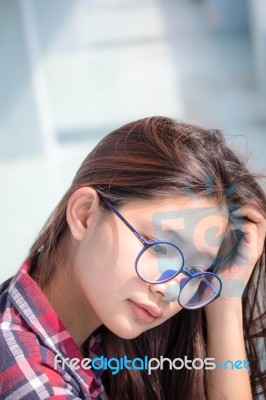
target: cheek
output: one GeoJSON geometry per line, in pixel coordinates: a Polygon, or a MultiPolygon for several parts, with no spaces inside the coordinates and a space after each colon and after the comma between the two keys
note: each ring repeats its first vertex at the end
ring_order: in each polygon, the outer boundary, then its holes
{"type": "Polygon", "coordinates": [[[102,235],[101,240],[95,237],[89,242],[81,244],[75,260],[75,274],[78,280],[79,284],[82,288],[88,301],[95,303],[99,302],[101,305],[103,301],[113,302],[120,298],[127,297],[132,287],[132,281],[134,287],[134,280],[138,279],[136,274],[134,265],[137,251],[139,250],[130,245],[125,236],[120,241],[115,243],[110,234],[102,235]]]}

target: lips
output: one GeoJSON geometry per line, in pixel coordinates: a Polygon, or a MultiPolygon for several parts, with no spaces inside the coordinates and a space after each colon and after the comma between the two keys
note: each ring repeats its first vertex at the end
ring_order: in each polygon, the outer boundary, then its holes
{"type": "Polygon", "coordinates": [[[143,309],[149,314],[153,317],[158,318],[162,316],[163,314],[162,312],[157,306],[153,305],[146,305],[129,300],[131,302],[137,306],[143,309]]]}

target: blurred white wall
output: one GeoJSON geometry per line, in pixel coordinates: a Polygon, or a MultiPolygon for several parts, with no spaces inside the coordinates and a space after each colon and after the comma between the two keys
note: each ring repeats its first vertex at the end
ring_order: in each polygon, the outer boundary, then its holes
{"type": "Polygon", "coordinates": [[[0,3],[0,182],[2,190],[0,200],[0,232],[1,254],[0,282],[10,276],[18,269],[35,237],[50,213],[65,191],[83,159],[101,137],[122,124],[138,118],[154,115],[164,115],[207,126],[223,129],[228,141],[238,150],[251,150],[250,169],[258,171],[266,170],[265,146],[266,142],[265,123],[260,90],[256,76],[256,64],[248,20],[243,17],[240,24],[223,25],[229,4],[226,0],[226,8],[219,8],[217,1],[205,0],[59,0],[55,1],[39,0],[5,0],[0,3]]]}

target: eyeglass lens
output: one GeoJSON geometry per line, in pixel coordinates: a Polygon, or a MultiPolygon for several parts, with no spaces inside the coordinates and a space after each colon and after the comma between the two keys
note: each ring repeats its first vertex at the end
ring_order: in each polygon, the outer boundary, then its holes
{"type": "MultiPolygon", "coordinates": [[[[143,250],[137,258],[137,271],[140,277],[144,280],[151,283],[162,283],[176,276],[182,269],[184,260],[181,252],[177,247],[165,242],[159,242],[161,243],[154,244],[143,250]]],[[[201,273],[193,277],[188,278],[181,290],[179,297],[179,303],[184,307],[194,309],[205,305],[212,301],[217,295],[219,293],[221,284],[219,279],[214,275],[210,273],[201,273]]]]}
{"type": "Polygon", "coordinates": [[[137,261],[137,270],[142,279],[151,283],[157,283],[166,281],[177,275],[178,272],[182,269],[183,263],[183,257],[181,252],[174,246],[165,242],[159,242],[161,243],[154,244],[143,250],[139,257],[137,261]]]}
{"type": "Polygon", "coordinates": [[[210,273],[202,273],[187,280],[180,293],[179,298],[179,302],[182,307],[192,309],[200,307],[198,306],[203,306],[209,303],[216,298],[221,288],[221,284],[219,279],[214,275],[210,273]]]}

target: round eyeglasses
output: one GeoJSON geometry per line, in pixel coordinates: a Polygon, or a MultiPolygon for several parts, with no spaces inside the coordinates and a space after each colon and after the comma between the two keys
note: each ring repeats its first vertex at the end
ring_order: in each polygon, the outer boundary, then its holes
{"type": "Polygon", "coordinates": [[[184,267],[184,256],[178,246],[170,242],[159,240],[147,240],[137,231],[132,226],[121,214],[112,203],[105,198],[101,197],[105,204],[122,220],[141,242],[144,246],[137,256],[135,262],[135,271],[139,278],[150,284],[156,284],[165,282],[175,278],[178,274],[182,273],[187,276],[179,281],[180,290],[176,299],[182,308],[189,309],[197,309],[205,306],[220,296],[222,285],[221,279],[217,275],[212,272],[204,271],[203,273],[201,267],[190,267],[189,269],[184,267]]]}

